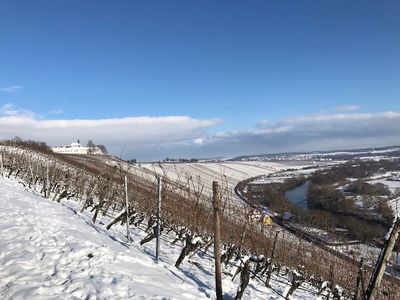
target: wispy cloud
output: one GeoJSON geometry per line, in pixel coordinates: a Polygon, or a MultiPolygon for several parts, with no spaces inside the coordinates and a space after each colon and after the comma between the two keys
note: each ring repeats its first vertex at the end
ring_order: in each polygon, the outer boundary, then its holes
{"type": "Polygon", "coordinates": [[[337,112],[354,112],[360,110],[361,107],[357,105],[352,104],[350,105],[337,106],[335,109],[337,112]]]}
{"type": "Polygon", "coordinates": [[[14,93],[18,92],[23,89],[23,86],[19,85],[9,85],[11,86],[1,87],[0,88],[0,92],[14,93]]]}
{"type": "Polygon", "coordinates": [[[55,110],[51,110],[49,113],[53,115],[57,115],[65,113],[64,112],[64,110],[60,109],[53,109],[55,110]]]}
{"type": "Polygon", "coordinates": [[[341,105],[333,107],[323,109],[319,111],[316,115],[328,114],[347,113],[353,113],[359,111],[361,108],[361,106],[354,104],[347,104],[345,105],[341,105]]]}
{"type": "Polygon", "coordinates": [[[35,118],[39,118],[39,116],[33,112],[29,110],[25,109],[23,109],[11,103],[8,103],[1,106],[0,107],[0,116],[5,116],[24,117],[35,118]]]}

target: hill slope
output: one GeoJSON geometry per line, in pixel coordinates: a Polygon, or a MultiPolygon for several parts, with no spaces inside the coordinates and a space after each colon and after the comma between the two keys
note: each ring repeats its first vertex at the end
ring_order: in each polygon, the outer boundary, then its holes
{"type": "MultiPolygon", "coordinates": [[[[90,299],[205,299],[214,297],[214,285],[212,259],[211,254],[201,258],[201,269],[196,263],[197,255],[191,258],[192,264],[185,264],[179,271],[173,265],[181,250],[181,246],[171,246],[168,234],[163,237],[160,265],[154,262],[154,246],[152,242],[141,247],[138,242],[146,235],[142,230],[132,229],[131,234],[133,241],[127,246],[123,226],[116,226],[107,231],[104,225],[111,221],[108,217],[103,217],[97,225],[93,225],[88,214],[79,212],[77,201],[64,201],[61,205],[26,190],[14,180],[0,177],[0,204],[1,208],[0,217],[0,299],[7,299],[57,299],[70,298],[90,299]]],[[[277,294],[253,279],[245,292],[244,299],[276,299],[277,294]]],[[[233,283],[229,276],[224,276],[223,284],[225,295],[229,299],[236,294],[237,280],[233,283]]],[[[293,299],[312,299],[317,297],[309,290],[298,289],[295,293],[293,299]]],[[[282,293],[287,283],[281,278],[273,278],[273,288],[282,293]]]]}

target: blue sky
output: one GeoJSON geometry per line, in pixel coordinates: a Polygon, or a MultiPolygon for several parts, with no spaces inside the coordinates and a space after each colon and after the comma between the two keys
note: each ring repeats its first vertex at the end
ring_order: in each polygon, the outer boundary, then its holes
{"type": "Polygon", "coordinates": [[[123,147],[126,156],[147,160],[175,156],[217,156],[318,149],[375,146],[400,143],[400,133],[393,124],[399,124],[400,86],[400,1],[1,1],[0,6],[0,139],[16,136],[46,140],[49,144],[68,143],[78,138],[106,144],[117,155],[123,147]]]}

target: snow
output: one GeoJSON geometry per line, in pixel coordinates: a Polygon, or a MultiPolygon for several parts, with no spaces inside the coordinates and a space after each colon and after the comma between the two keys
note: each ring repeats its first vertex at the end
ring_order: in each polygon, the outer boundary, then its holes
{"type": "Polygon", "coordinates": [[[267,162],[229,162],[219,163],[174,163],[152,164],[144,164],[143,167],[160,175],[164,174],[172,180],[177,181],[182,180],[186,180],[189,175],[192,178],[200,181],[211,187],[212,181],[216,180],[227,181],[229,185],[234,186],[240,181],[248,178],[271,173],[287,168],[287,166],[277,163],[267,162]]]}
{"type": "Polygon", "coordinates": [[[196,237],[192,239],[191,242],[193,244],[199,243],[203,243],[203,241],[201,237],[196,237]]]}
{"type": "Polygon", "coordinates": [[[389,190],[393,193],[397,190],[395,189],[400,189],[400,181],[396,181],[380,179],[378,180],[371,180],[367,182],[371,184],[381,183],[387,186],[388,186],[389,190]]]}
{"type": "Polygon", "coordinates": [[[199,299],[206,298],[202,292],[187,283],[183,283],[167,270],[155,264],[150,256],[144,253],[134,252],[127,248],[121,241],[115,242],[86,220],[79,217],[73,208],[64,207],[26,192],[13,182],[0,179],[0,192],[3,196],[0,200],[2,208],[0,215],[0,251],[1,255],[0,280],[0,298],[26,298],[51,296],[55,298],[65,295],[80,298],[93,298],[97,296],[104,298],[134,298],[163,296],[172,298],[176,295],[181,295],[183,299],[199,299]],[[173,285],[165,283],[173,281],[173,285]]]}
{"type": "Polygon", "coordinates": [[[156,176],[161,176],[179,185],[188,186],[195,191],[201,191],[202,195],[210,198],[212,195],[212,181],[219,181],[225,192],[224,198],[232,200],[231,204],[238,206],[244,206],[243,202],[234,192],[235,186],[241,181],[253,177],[269,174],[292,167],[290,164],[271,162],[249,161],[232,162],[229,161],[225,162],[207,162],[185,163],[145,163],[140,166],[129,166],[129,171],[143,178],[147,178],[151,181],[156,176]]]}
{"type": "MultiPolygon", "coordinates": [[[[171,245],[172,237],[163,234],[161,242],[160,263],[156,263],[154,259],[155,245],[151,242],[140,247],[139,242],[146,234],[139,227],[131,228],[130,234],[133,242],[126,244],[125,227],[116,225],[108,231],[104,227],[112,220],[106,216],[100,216],[97,223],[93,225],[89,212],[79,213],[79,203],[71,200],[65,200],[58,204],[26,190],[17,181],[0,177],[0,204],[2,208],[0,212],[0,299],[210,299],[214,299],[214,283],[212,254],[198,254],[185,260],[180,270],[175,268],[174,263],[182,250],[181,245],[171,245]]],[[[251,280],[242,299],[278,299],[277,294],[256,280],[251,280]]],[[[224,293],[229,300],[236,294],[239,278],[232,279],[224,274],[223,279],[224,293]]],[[[304,286],[295,291],[291,299],[317,299],[316,292],[309,286],[304,286]]],[[[274,274],[271,280],[274,290],[282,293],[288,283],[286,278],[274,274]]]]}

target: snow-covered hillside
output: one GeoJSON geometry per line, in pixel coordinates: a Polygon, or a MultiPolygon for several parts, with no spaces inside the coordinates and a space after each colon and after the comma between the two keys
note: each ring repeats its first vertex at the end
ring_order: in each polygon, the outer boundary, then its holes
{"type": "Polygon", "coordinates": [[[259,162],[210,162],[188,163],[152,163],[142,164],[143,168],[157,175],[166,177],[174,182],[186,184],[190,180],[192,184],[202,190],[203,194],[211,197],[212,193],[212,181],[220,181],[226,187],[229,194],[227,197],[231,199],[233,205],[243,205],[242,200],[235,195],[234,190],[235,186],[241,181],[253,177],[262,175],[266,175],[290,168],[301,168],[310,164],[309,163],[301,164],[296,164],[289,162],[284,163],[268,162],[259,162]]]}
{"type": "MultiPolygon", "coordinates": [[[[131,229],[132,242],[127,245],[123,226],[116,226],[107,231],[104,226],[110,222],[109,217],[102,217],[94,226],[87,211],[81,214],[75,201],[65,200],[58,204],[26,190],[17,181],[0,177],[0,239],[0,299],[185,299],[203,299],[214,298],[214,283],[212,259],[212,253],[197,254],[181,265],[180,269],[175,268],[174,264],[181,250],[181,245],[171,245],[172,238],[164,234],[161,246],[161,260],[159,264],[154,263],[154,246],[151,242],[140,247],[139,242],[146,234],[137,227],[131,229]]],[[[273,275],[271,283],[273,289],[267,288],[256,279],[252,279],[244,294],[244,299],[277,299],[287,286],[287,277],[273,275]]],[[[223,287],[225,298],[230,299],[237,293],[238,277],[233,282],[227,274],[235,270],[226,268],[223,277],[223,287]]],[[[295,291],[291,299],[316,299],[315,290],[307,284],[295,291]]]]}

